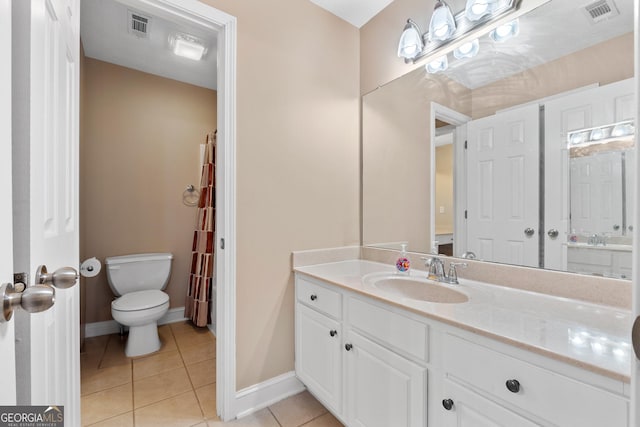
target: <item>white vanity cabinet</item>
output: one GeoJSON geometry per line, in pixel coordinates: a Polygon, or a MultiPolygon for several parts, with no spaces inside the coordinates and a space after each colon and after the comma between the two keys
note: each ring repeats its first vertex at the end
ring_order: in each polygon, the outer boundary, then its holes
{"type": "Polygon", "coordinates": [[[402,308],[397,304],[371,297],[298,273],[296,277],[296,374],[312,393],[348,427],[460,427],[531,427],[536,426],[629,427],[629,407],[628,390],[623,382],[486,337],[402,308]]]}
{"type": "Polygon", "coordinates": [[[628,425],[628,400],[609,391],[592,386],[555,372],[499,352],[447,332],[443,339],[445,381],[442,405],[446,420],[459,420],[446,425],[531,426],[535,425],[595,427],[623,427],[628,425]],[[497,402],[499,406],[481,403],[488,399],[497,402]],[[460,423],[468,418],[473,422],[468,424],[460,423]],[[485,418],[485,423],[474,421],[485,418]],[[477,408],[481,409],[481,415],[477,413],[477,408]]]}
{"type": "Polygon", "coordinates": [[[422,352],[422,358],[427,345],[424,325],[391,312],[385,314],[385,310],[344,294],[336,294],[335,290],[320,283],[298,275],[296,279],[296,375],[321,402],[347,425],[361,427],[426,427],[427,372],[425,364],[417,363],[402,355],[422,352]],[[400,333],[395,329],[400,323],[418,334],[418,345],[402,345],[413,335],[400,333]],[[369,330],[378,328],[379,324],[385,325],[377,336],[368,335],[369,330]],[[339,311],[344,307],[345,314],[339,311]]]}

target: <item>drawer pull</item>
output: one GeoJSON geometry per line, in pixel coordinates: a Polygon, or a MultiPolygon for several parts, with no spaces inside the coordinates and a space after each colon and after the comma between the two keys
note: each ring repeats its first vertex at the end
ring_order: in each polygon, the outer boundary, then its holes
{"type": "Polygon", "coordinates": [[[452,399],[443,399],[442,402],[443,407],[448,411],[452,409],[454,405],[454,403],[452,399]]]}
{"type": "Polygon", "coordinates": [[[330,330],[330,335],[331,337],[335,337],[337,335],[337,331],[335,330],[330,330]]]}
{"type": "Polygon", "coordinates": [[[520,390],[520,384],[518,380],[514,379],[511,379],[506,381],[506,386],[509,391],[513,393],[518,393],[520,390]]]}
{"type": "Polygon", "coordinates": [[[317,300],[317,295],[313,294],[310,296],[311,301],[313,301],[317,300]]]}
{"type": "Polygon", "coordinates": [[[345,345],[345,349],[346,351],[350,351],[353,347],[352,344],[348,343],[346,344],[345,345]]]}

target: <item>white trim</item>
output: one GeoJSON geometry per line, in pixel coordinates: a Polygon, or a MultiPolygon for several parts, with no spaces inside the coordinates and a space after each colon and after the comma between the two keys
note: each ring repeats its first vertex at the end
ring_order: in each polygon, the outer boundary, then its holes
{"type": "Polygon", "coordinates": [[[219,165],[217,172],[224,175],[216,178],[221,185],[222,196],[218,200],[220,204],[216,220],[217,240],[225,239],[225,250],[216,250],[216,280],[217,288],[216,311],[216,330],[217,334],[216,365],[217,376],[216,387],[216,407],[220,418],[224,421],[236,418],[236,286],[236,230],[235,226],[236,204],[236,85],[237,25],[235,17],[196,0],[118,0],[122,3],[132,5],[143,5],[147,9],[151,8],[160,15],[170,18],[176,16],[218,31],[218,110],[218,139],[219,165]]]}
{"type": "Polygon", "coordinates": [[[305,390],[305,386],[297,379],[294,370],[286,373],[238,391],[236,395],[236,399],[237,419],[245,416],[271,405],[288,397],[299,393],[305,390]]]}
{"type": "MultiPolygon", "coordinates": [[[[85,326],[85,337],[87,338],[118,333],[120,330],[120,325],[114,320],[107,321],[104,321],[88,323],[85,326]]],[[[163,317],[158,320],[158,324],[161,325],[180,322],[188,319],[184,315],[184,307],[177,307],[169,310],[163,317]]]]}
{"type": "Polygon", "coordinates": [[[461,198],[464,187],[460,185],[458,173],[466,167],[455,167],[455,164],[460,162],[463,151],[460,146],[460,135],[457,131],[459,126],[466,124],[472,118],[435,102],[431,102],[430,115],[430,143],[431,157],[430,162],[431,172],[430,205],[432,208],[430,214],[431,240],[429,243],[431,249],[436,238],[435,221],[436,214],[435,203],[436,154],[435,150],[436,144],[436,130],[435,123],[436,119],[442,120],[456,127],[456,132],[454,135],[454,205],[455,215],[454,222],[455,232],[459,235],[454,235],[454,248],[458,250],[459,246],[460,238],[464,233],[460,233],[459,218],[461,215],[461,198]]]}

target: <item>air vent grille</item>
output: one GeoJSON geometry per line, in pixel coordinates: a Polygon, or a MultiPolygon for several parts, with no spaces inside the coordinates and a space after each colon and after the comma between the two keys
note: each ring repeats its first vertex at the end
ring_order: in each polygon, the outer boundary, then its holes
{"type": "Polygon", "coordinates": [[[129,11],[128,15],[128,19],[129,23],[128,28],[130,33],[142,38],[147,38],[149,34],[149,29],[151,18],[140,14],[135,12],[129,11]]]}
{"type": "Polygon", "coordinates": [[[584,9],[591,20],[593,24],[594,23],[609,19],[620,14],[613,0],[599,0],[585,6],[584,9]]]}

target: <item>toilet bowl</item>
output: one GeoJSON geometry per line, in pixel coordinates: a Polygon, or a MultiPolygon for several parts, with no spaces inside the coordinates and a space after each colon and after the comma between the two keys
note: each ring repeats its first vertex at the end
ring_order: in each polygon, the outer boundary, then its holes
{"type": "Polygon", "coordinates": [[[172,254],[166,253],[150,253],[111,257],[105,259],[108,282],[113,292],[119,297],[112,302],[111,307],[112,317],[120,324],[129,327],[129,334],[125,348],[125,354],[129,357],[140,356],[158,351],[161,346],[157,328],[157,322],[169,309],[169,296],[164,291],[169,280],[171,269],[172,254]]]}

